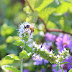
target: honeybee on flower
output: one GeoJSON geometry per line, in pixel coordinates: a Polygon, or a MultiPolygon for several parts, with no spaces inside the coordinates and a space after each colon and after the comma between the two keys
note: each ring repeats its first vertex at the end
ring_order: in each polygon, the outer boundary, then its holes
{"type": "Polygon", "coordinates": [[[33,37],[34,28],[34,24],[30,24],[27,22],[23,22],[25,23],[20,24],[18,31],[19,33],[19,37],[23,39],[20,40],[24,42],[26,39],[27,42],[31,42],[33,37]]]}
{"type": "Polygon", "coordinates": [[[24,29],[30,29],[32,34],[33,31],[34,33],[34,26],[30,24],[26,24],[25,26],[24,24],[24,29]]]}

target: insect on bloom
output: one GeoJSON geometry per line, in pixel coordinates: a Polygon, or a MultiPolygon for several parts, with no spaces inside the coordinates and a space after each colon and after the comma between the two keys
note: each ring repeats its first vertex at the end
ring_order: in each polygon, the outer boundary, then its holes
{"type": "Polygon", "coordinates": [[[24,25],[24,29],[30,29],[31,31],[30,35],[33,31],[34,33],[34,26],[30,24],[26,24],[28,25],[24,25]]]}
{"type": "Polygon", "coordinates": [[[19,31],[19,36],[21,39],[21,41],[26,42],[32,42],[33,35],[34,29],[34,24],[30,24],[27,22],[25,22],[19,25],[18,33],[19,31]]]}

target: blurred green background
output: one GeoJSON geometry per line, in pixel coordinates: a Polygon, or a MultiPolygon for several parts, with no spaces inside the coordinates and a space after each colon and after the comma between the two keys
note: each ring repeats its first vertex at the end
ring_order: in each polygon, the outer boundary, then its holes
{"type": "MultiPolygon", "coordinates": [[[[38,16],[40,16],[44,21],[47,25],[47,28],[52,29],[60,29],[66,31],[70,33],[72,33],[72,0],[28,0],[30,4],[34,11],[33,13],[32,11],[25,0],[0,0],[0,57],[1,67],[6,64],[6,61],[5,63],[3,59],[6,55],[11,54],[13,54],[18,55],[21,50],[19,46],[13,45],[13,43],[16,39],[17,41],[18,35],[17,31],[19,24],[20,24],[24,22],[34,23],[36,28],[34,33],[35,38],[34,40],[38,42],[36,43],[41,43],[43,41],[43,37],[42,34],[39,33],[43,31],[45,34],[45,30],[44,25],[40,20],[38,16]]],[[[1,68],[0,67],[0,72],[3,72],[1,68]]],[[[31,72],[32,72],[32,70],[30,67],[31,72]]],[[[56,32],[55,34],[57,34],[56,32]]]]}

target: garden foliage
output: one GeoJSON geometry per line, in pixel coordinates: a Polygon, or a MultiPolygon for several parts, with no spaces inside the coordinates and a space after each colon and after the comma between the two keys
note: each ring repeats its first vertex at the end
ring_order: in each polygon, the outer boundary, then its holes
{"type": "Polygon", "coordinates": [[[0,71],[3,72],[10,72],[8,71],[17,72],[21,72],[21,68],[23,68],[23,72],[72,72],[72,0],[23,0],[0,0],[0,8],[1,6],[0,13],[1,11],[0,16],[0,67],[1,65],[0,71]],[[24,25],[29,25],[27,24],[34,25],[34,32],[31,33],[31,31],[29,28],[27,31],[24,29],[24,25]],[[53,31],[48,31],[51,30],[53,31]]]}

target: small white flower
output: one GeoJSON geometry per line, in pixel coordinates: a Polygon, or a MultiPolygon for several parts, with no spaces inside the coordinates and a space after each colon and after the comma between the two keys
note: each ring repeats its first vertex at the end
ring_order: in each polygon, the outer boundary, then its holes
{"type": "Polygon", "coordinates": [[[61,56],[59,55],[55,56],[58,58],[61,56]]]}
{"type": "Polygon", "coordinates": [[[60,56],[63,58],[64,60],[64,56],[60,56]]]}
{"type": "MultiPolygon", "coordinates": [[[[23,39],[20,40],[25,43],[25,41],[23,37],[26,37],[26,33],[28,33],[28,38],[27,36],[28,40],[29,41],[26,41],[26,43],[30,43],[34,40],[32,40],[33,36],[33,33],[32,33],[30,28],[25,28],[26,25],[32,25],[27,22],[25,22],[21,24],[20,23],[18,31],[19,33],[19,37],[23,39]]],[[[32,47],[32,46],[31,45],[31,47],[32,47]]]]}
{"type": "Polygon", "coordinates": [[[30,56],[31,54],[31,52],[26,55],[30,56]]]}
{"type": "Polygon", "coordinates": [[[54,60],[58,63],[60,61],[56,60],[54,60]]]}
{"type": "Polygon", "coordinates": [[[51,57],[52,57],[52,55],[48,55],[51,57]]]}
{"type": "Polygon", "coordinates": [[[40,49],[41,47],[41,45],[37,45],[36,42],[33,42],[33,44],[36,48],[37,46],[37,49],[40,49]]]}
{"type": "Polygon", "coordinates": [[[42,36],[44,36],[44,32],[42,31],[41,30],[39,34],[42,36]]]}
{"type": "Polygon", "coordinates": [[[53,54],[53,50],[52,51],[51,49],[50,54],[53,54]]]}
{"type": "Polygon", "coordinates": [[[64,50],[65,51],[67,51],[65,47],[64,50]]]}

